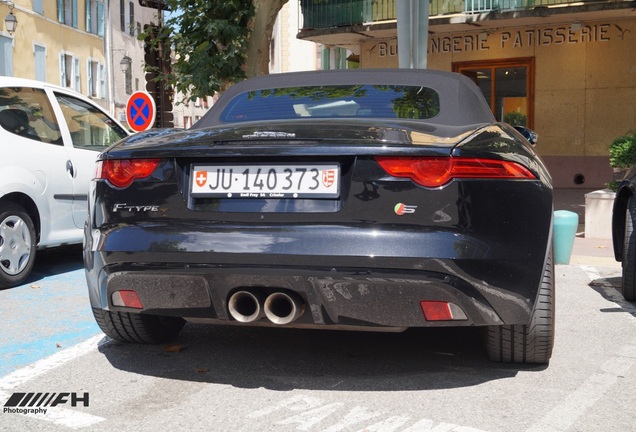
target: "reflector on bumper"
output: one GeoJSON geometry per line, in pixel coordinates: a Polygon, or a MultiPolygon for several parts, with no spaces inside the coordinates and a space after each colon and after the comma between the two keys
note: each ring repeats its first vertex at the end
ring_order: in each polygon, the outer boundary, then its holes
{"type": "Polygon", "coordinates": [[[467,320],[467,317],[461,308],[453,303],[440,301],[421,301],[420,303],[424,316],[427,321],[442,321],[463,320],[467,320]]]}
{"type": "Polygon", "coordinates": [[[120,291],[117,291],[112,294],[111,299],[113,305],[116,306],[126,307],[139,309],[143,309],[143,306],[136,292],[131,290],[124,290],[120,291]]]}

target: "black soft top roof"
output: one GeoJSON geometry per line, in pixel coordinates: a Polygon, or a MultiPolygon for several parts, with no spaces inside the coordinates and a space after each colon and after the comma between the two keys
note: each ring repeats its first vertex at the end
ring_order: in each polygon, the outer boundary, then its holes
{"type": "Polygon", "coordinates": [[[284,73],[267,75],[244,80],[228,88],[214,105],[192,128],[197,129],[224,124],[219,117],[227,105],[235,96],[251,91],[276,88],[333,85],[354,85],[358,84],[423,86],[436,90],[440,98],[440,113],[435,118],[425,121],[439,125],[462,126],[496,122],[494,117],[479,88],[468,78],[460,74],[441,71],[413,69],[355,69],[284,73]]]}

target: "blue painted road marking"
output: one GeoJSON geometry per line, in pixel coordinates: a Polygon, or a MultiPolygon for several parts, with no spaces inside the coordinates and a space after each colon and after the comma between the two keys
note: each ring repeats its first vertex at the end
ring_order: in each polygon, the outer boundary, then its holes
{"type": "Polygon", "coordinates": [[[89,302],[81,255],[81,246],[57,248],[38,252],[34,269],[28,283],[21,286],[0,291],[0,378],[14,371],[63,349],[81,342],[101,332],[94,320],[89,302]]]}

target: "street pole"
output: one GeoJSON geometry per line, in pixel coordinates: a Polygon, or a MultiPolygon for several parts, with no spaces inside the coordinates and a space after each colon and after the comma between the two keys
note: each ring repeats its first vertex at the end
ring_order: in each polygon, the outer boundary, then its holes
{"type": "Polygon", "coordinates": [[[429,0],[400,0],[396,2],[397,22],[398,44],[398,59],[400,68],[406,68],[427,69],[427,56],[428,36],[429,0]]]}

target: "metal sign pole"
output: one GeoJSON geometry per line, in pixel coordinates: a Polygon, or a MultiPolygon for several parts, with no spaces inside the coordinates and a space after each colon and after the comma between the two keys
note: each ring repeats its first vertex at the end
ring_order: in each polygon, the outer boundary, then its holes
{"type": "Polygon", "coordinates": [[[396,2],[398,43],[398,59],[400,68],[408,68],[427,69],[428,24],[429,12],[429,0],[401,0],[396,2]]]}

